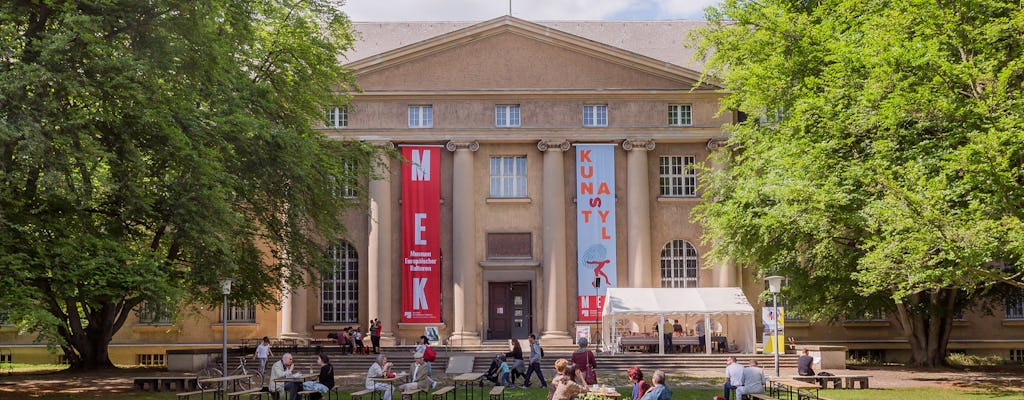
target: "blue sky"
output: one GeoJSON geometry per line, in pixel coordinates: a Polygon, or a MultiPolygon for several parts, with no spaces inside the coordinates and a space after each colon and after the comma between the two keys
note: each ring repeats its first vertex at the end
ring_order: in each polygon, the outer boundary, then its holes
{"type": "MultiPolygon", "coordinates": [[[[721,0],[512,0],[512,15],[526,20],[655,20],[678,19],[703,19],[703,8],[716,4],[721,0]]],[[[342,7],[354,21],[481,21],[508,14],[509,0],[346,0],[342,7]]]]}

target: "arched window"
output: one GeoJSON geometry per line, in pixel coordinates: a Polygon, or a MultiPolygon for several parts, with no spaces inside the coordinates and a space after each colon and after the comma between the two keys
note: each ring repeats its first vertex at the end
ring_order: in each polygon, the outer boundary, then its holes
{"type": "Polygon", "coordinates": [[[698,288],[699,262],[698,254],[695,248],[690,242],[683,240],[673,240],[666,244],[661,253],[661,286],[668,288],[698,288]]]}
{"type": "Polygon", "coordinates": [[[331,270],[322,279],[322,302],[321,306],[323,323],[341,323],[356,322],[358,318],[358,256],[353,246],[346,242],[342,242],[331,246],[327,250],[327,255],[332,261],[331,270]]]}

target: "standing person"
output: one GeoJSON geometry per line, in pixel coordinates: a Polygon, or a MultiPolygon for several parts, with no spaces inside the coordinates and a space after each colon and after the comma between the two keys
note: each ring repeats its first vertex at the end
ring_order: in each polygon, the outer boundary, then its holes
{"type": "Polygon", "coordinates": [[[578,394],[588,392],[588,386],[577,384],[577,378],[582,378],[580,370],[569,367],[569,362],[565,359],[557,359],[554,364],[557,375],[553,378],[549,389],[548,400],[569,400],[576,397],[578,394]]]}
{"type": "Polygon", "coordinates": [[[518,339],[511,339],[512,345],[512,350],[505,355],[513,360],[510,366],[511,370],[511,380],[514,385],[517,377],[520,376],[525,375],[525,365],[523,352],[520,343],[518,339]]]}
{"type": "Polygon", "coordinates": [[[633,384],[632,395],[631,399],[639,399],[652,387],[644,379],[643,372],[639,366],[632,366],[627,372],[627,377],[633,384]]]}
{"type": "Polygon", "coordinates": [[[371,323],[370,331],[371,337],[371,342],[374,354],[379,354],[380,352],[381,323],[376,317],[371,323]]]}
{"type": "Polygon", "coordinates": [[[327,392],[335,386],[333,365],[330,362],[329,357],[325,354],[321,353],[317,355],[317,364],[321,367],[317,381],[308,381],[303,383],[302,386],[303,390],[308,391],[316,391],[317,393],[311,394],[309,400],[318,400],[322,398],[322,394],[327,392]]]}
{"type": "Polygon", "coordinates": [[[426,391],[429,385],[428,376],[428,367],[424,360],[424,354],[421,352],[417,352],[413,355],[414,360],[409,369],[409,382],[399,386],[399,391],[404,392],[417,389],[426,391]]]}
{"type": "Polygon", "coordinates": [[[271,358],[273,355],[270,344],[270,339],[266,336],[264,336],[261,342],[257,347],[255,351],[254,357],[258,360],[260,365],[259,370],[261,376],[265,376],[266,365],[270,356],[271,358]]]}
{"type": "Polygon", "coordinates": [[[672,320],[666,318],[662,326],[664,343],[666,353],[670,353],[674,352],[673,342],[672,337],[672,333],[674,329],[672,322],[672,320]]]}
{"type": "Polygon", "coordinates": [[[807,349],[803,349],[800,356],[798,358],[798,374],[801,376],[814,376],[815,372],[812,367],[813,363],[813,357],[809,356],[809,353],[807,349]]]}
{"type": "Polygon", "coordinates": [[[729,356],[726,361],[727,366],[725,370],[726,374],[726,381],[723,387],[724,391],[724,399],[729,400],[730,398],[731,391],[743,385],[743,366],[737,363],[735,356],[729,356]]]}
{"type": "Polygon", "coordinates": [[[581,375],[587,385],[592,385],[597,383],[596,371],[595,370],[597,365],[594,353],[587,348],[589,341],[585,338],[580,338],[576,341],[579,347],[571,354],[571,359],[577,370],[581,375]]]}
{"type": "Polygon", "coordinates": [[[373,381],[373,378],[378,378],[387,377],[391,372],[392,364],[388,362],[385,354],[378,354],[376,361],[372,364],[368,370],[366,379],[365,380],[365,388],[368,390],[378,391],[382,392],[381,400],[391,400],[392,396],[392,385],[386,383],[373,381]]]}
{"type": "Polygon", "coordinates": [[[529,388],[531,385],[531,376],[535,373],[539,380],[542,387],[547,387],[547,383],[541,369],[540,365],[543,355],[543,350],[536,338],[535,334],[530,334],[528,338],[529,344],[530,342],[531,354],[529,360],[529,367],[526,372],[524,386],[529,388]]]}
{"type": "Polygon", "coordinates": [[[698,321],[695,326],[696,334],[698,338],[698,348],[701,353],[705,352],[706,340],[706,334],[704,325],[703,321],[698,321]]]}
{"type": "Polygon", "coordinates": [[[432,364],[436,359],[436,351],[429,346],[429,339],[425,336],[420,336],[419,342],[415,350],[415,353],[419,353],[423,355],[427,370],[427,379],[429,382],[431,388],[436,388],[437,383],[432,377],[432,364]]]}
{"type": "Polygon", "coordinates": [[[502,355],[500,358],[499,373],[501,385],[510,388],[515,388],[514,383],[510,377],[511,373],[511,369],[507,361],[507,356],[502,355]]]}
{"type": "Polygon", "coordinates": [[[286,400],[297,400],[300,384],[296,382],[286,382],[282,385],[276,381],[277,379],[298,377],[300,374],[294,371],[293,356],[289,353],[284,353],[279,361],[275,362],[272,367],[269,388],[270,392],[275,392],[279,395],[287,392],[286,400]]]}
{"type": "Polygon", "coordinates": [[[670,400],[672,396],[670,391],[665,384],[665,376],[664,372],[660,370],[656,370],[652,375],[652,382],[654,386],[643,395],[640,400],[670,400]]]}
{"type": "Polygon", "coordinates": [[[738,400],[745,400],[747,394],[760,394],[764,393],[764,384],[765,378],[762,370],[759,366],[756,360],[750,361],[748,366],[743,369],[743,375],[742,385],[736,389],[738,400]]]}

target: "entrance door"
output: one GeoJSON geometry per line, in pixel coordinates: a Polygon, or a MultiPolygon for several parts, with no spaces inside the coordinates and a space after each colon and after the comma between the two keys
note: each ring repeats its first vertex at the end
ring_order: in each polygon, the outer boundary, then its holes
{"type": "Polygon", "coordinates": [[[489,308],[488,312],[489,320],[488,339],[492,340],[518,338],[525,338],[531,333],[532,319],[531,282],[490,282],[489,287],[489,308]]]}

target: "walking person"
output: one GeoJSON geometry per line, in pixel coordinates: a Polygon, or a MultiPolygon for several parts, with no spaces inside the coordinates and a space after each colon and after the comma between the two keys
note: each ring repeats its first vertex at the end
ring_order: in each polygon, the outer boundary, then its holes
{"type": "Polygon", "coordinates": [[[264,336],[260,344],[256,348],[254,356],[259,362],[259,372],[261,376],[265,376],[266,365],[270,357],[274,357],[270,345],[270,341],[268,337],[264,336]]]}
{"type": "Polygon", "coordinates": [[[543,354],[543,349],[537,340],[535,334],[530,334],[528,340],[530,345],[531,351],[529,359],[529,366],[526,372],[524,386],[529,388],[531,385],[531,376],[536,375],[540,382],[542,388],[547,387],[547,383],[540,367],[543,354]]]}
{"type": "Polygon", "coordinates": [[[517,377],[525,375],[525,362],[521,345],[518,339],[512,339],[512,350],[506,354],[506,357],[513,359],[510,366],[511,370],[511,380],[514,385],[517,377]]]}
{"type": "Polygon", "coordinates": [[[423,359],[426,365],[426,376],[430,384],[430,388],[436,388],[437,382],[432,377],[432,364],[436,359],[436,352],[429,344],[429,339],[425,336],[420,336],[419,343],[416,348],[415,353],[423,354],[423,359]]]}

